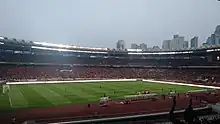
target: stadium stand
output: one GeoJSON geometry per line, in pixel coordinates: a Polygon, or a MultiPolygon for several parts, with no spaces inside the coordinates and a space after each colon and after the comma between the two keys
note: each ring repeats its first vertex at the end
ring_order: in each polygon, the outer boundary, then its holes
{"type": "MultiPolygon", "coordinates": [[[[3,38],[0,41],[0,78],[2,82],[30,81],[67,80],[98,79],[139,79],[151,79],[167,81],[179,81],[187,83],[191,83],[207,85],[220,86],[219,82],[220,82],[220,63],[219,59],[220,53],[220,48],[208,48],[195,50],[175,51],[158,51],[152,52],[146,51],[136,52],[111,50],[106,48],[90,48],[71,46],[50,44],[28,41],[18,41],[13,39],[3,38]]],[[[177,119],[173,112],[175,108],[175,99],[173,102],[173,106],[169,114],[165,114],[163,117],[158,117],[155,122],[154,119],[148,119],[128,120],[120,121],[120,123],[171,123],[169,122],[178,123],[184,123],[183,119],[189,123],[199,123],[205,124],[214,123],[219,123],[220,119],[217,113],[209,109],[201,115],[197,113],[198,117],[196,122],[193,116],[191,120],[186,117],[184,119],[184,112],[181,112],[181,117],[177,119]],[[168,120],[168,115],[170,120],[168,120]]],[[[217,97],[211,96],[208,97],[204,94],[199,97],[203,97],[211,103],[217,102],[218,101],[217,97]]],[[[192,112],[190,107],[189,112],[189,116],[192,112]]],[[[107,123],[115,123],[115,121],[111,122],[104,122],[107,123]]],[[[152,118],[157,117],[155,114],[152,118]]]]}
{"type": "Polygon", "coordinates": [[[1,39],[0,50],[1,48],[0,61],[1,65],[0,76],[3,79],[47,79],[56,77],[63,78],[153,78],[167,80],[179,80],[201,82],[218,82],[219,78],[218,74],[220,61],[217,59],[219,55],[219,49],[217,48],[201,49],[197,50],[175,51],[142,52],[116,51],[104,48],[102,49],[94,49],[61,45],[48,44],[37,42],[21,41],[5,38],[1,39]],[[121,72],[127,72],[121,75],[121,72]]]}
{"type": "Polygon", "coordinates": [[[0,76],[1,74],[1,79],[8,80],[21,80],[19,81],[26,80],[65,80],[88,79],[122,79],[124,78],[129,79],[138,78],[147,79],[151,79],[177,81],[188,82],[193,83],[191,82],[198,83],[209,84],[217,86],[220,79],[219,73],[219,69],[154,69],[148,68],[144,69],[136,68],[123,68],[103,67],[75,66],[67,69],[70,69],[68,70],[63,70],[62,67],[58,66],[29,66],[11,66],[9,67],[5,65],[1,67],[0,76]]]}

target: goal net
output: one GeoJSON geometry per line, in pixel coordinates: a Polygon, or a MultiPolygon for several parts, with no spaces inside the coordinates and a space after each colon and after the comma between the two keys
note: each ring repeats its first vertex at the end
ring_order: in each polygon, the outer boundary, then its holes
{"type": "Polygon", "coordinates": [[[2,87],[2,93],[4,94],[9,92],[10,88],[10,86],[6,84],[3,84],[2,87]]]}

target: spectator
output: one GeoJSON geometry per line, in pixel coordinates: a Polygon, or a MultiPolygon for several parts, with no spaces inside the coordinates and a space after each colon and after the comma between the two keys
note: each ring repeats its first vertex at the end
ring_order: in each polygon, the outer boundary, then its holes
{"type": "Polygon", "coordinates": [[[191,98],[187,109],[185,110],[184,115],[184,120],[189,124],[193,124],[195,119],[196,119],[196,116],[194,111],[192,107],[192,100],[191,98]]]}
{"type": "Polygon", "coordinates": [[[181,124],[181,121],[177,119],[174,113],[176,105],[176,97],[173,97],[173,101],[171,109],[169,113],[169,120],[174,124],[181,124]]]}
{"type": "Polygon", "coordinates": [[[15,124],[16,122],[16,118],[14,116],[12,119],[12,124],[15,124]]]}

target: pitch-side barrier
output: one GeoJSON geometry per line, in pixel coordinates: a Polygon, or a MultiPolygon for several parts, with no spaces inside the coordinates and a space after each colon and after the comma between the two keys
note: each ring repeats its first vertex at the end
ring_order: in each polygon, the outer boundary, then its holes
{"type": "Polygon", "coordinates": [[[162,81],[150,80],[142,79],[144,80],[136,79],[105,79],[101,80],[81,80],[65,81],[41,81],[25,82],[7,82],[6,84],[12,85],[13,84],[48,84],[63,83],[79,83],[83,82],[81,83],[86,82],[112,82],[119,81],[123,82],[130,81],[136,81],[151,82],[155,83],[170,84],[178,85],[187,86],[191,86],[205,88],[216,89],[220,89],[220,87],[215,86],[199,85],[195,84],[183,83],[172,82],[162,81]]]}
{"type": "MultiPolygon", "coordinates": [[[[147,114],[135,115],[128,116],[114,117],[104,118],[96,119],[82,120],[74,121],[70,121],[54,123],[47,123],[50,124],[80,124],[97,123],[114,122],[124,122],[122,121],[126,122],[127,121],[128,123],[133,121],[142,120],[142,121],[145,120],[155,120],[155,118],[160,118],[160,119],[162,118],[166,120],[167,118],[167,114],[168,116],[169,112],[160,112],[158,113],[147,114]],[[154,117],[153,119],[151,118],[154,117]]],[[[208,110],[212,107],[210,106],[204,106],[206,107],[196,108],[193,110],[197,111],[203,111],[208,110]]],[[[178,115],[182,114],[185,110],[177,110],[176,109],[175,114],[178,115]]]]}

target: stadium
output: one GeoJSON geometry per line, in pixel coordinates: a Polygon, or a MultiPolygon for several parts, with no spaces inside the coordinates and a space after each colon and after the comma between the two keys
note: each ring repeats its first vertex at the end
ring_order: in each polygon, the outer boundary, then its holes
{"type": "Polygon", "coordinates": [[[41,42],[37,42],[12,39],[4,37],[0,37],[0,75],[1,83],[0,110],[1,122],[10,123],[12,119],[16,119],[16,123],[28,123],[32,124],[59,123],[63,124],[78,123],[146,123],[169,122],[167,115],[175,111],[177,118],[183,119],[183,110],[190,104],[201,118],[217,118],[219,109],[218,103],[220,99],[219,85],[220,77],[219,73],[220,69],[220,48],[205,48],[194,50],[172,51],[156,51],[152,52],[146,51],[118,51],[106,48],[96,48],[80,47],[68,45],[52,44],[41,42]]]}

